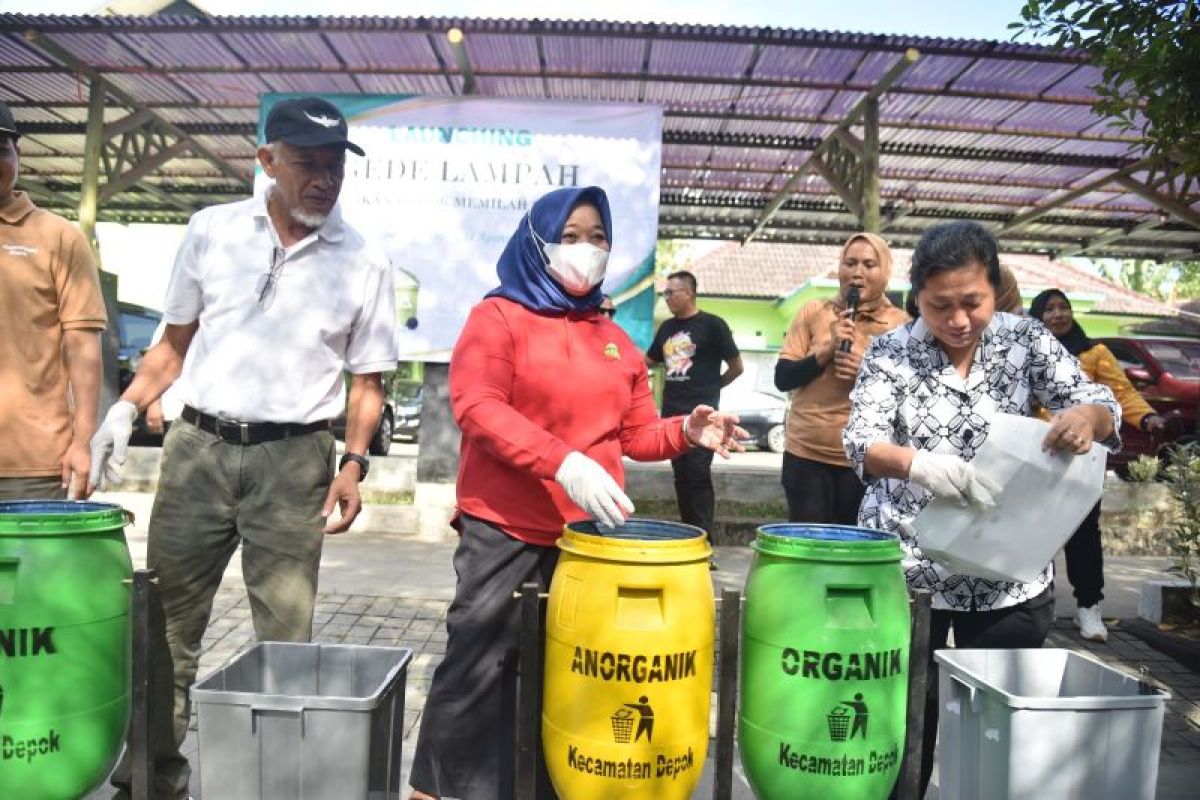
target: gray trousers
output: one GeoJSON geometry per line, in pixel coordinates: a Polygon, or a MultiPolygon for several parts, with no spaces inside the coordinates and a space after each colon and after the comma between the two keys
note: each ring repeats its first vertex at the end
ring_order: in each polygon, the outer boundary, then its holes
{"type": "Polygon", "coordinates": [[[43,477],[20,477],[0,478],[0,501],[7,501],[37,499],[66,499],[66,491],[61,485],[61,478],[57,476],[45,476],[43,477]]]}
{"type": "MultiPolygon", "coordinates": [[[[558,558],[558,548],[528,544],[511,537],[492,524],[466,515],[460,518],[461,541],[452,560],[457,574],[456,594],[448,611],[446,655],[435,671],[422,718],[410,781],[413,788],[437,797],[467,800],[510,800],[514,798],[515,768],[516,687],[520,634],[519,608],[513,594],[525,582],[536,582],[543,591],[547,590],[558,558]]],[[[555,798],[539,748],[538,796],[544,800],[555,798]]]]}
{"type": "MultiPolygon", "coordinates": [[[[166,628],[166,643],[173,668],[173,686],[155,692],[153,713],[156,720],[172,719],[173,735],[169,743],[164,736],[155,755],[156,798],[186,798],[191,767],[178,751],[187,733],[190,710],[189,689],[195,681],[203,636],[210,618],[214,598],[231,555],[241,546],[242,569],[257,639],[271,641],[305,641],[310,640],[324,525],[320,512],[334,473],[335,440],[331,433],[322,431],[254,445],[231,444],[181,419],[171,426],[163,444],[161,473],[148,529],[147,567],[157,572],[166,628]]],[[[128,764],[120,765],[112,784],[128,791],[128,764]]]]}

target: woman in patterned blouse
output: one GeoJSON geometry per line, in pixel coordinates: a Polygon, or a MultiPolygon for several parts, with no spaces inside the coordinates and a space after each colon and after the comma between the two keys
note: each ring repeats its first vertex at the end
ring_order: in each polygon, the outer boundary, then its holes
{"type": "MultiPolygon", "coordinates": [[[[922,554],[908,525],[935,495],[965,503],[992,504],[991,489],[970,463],[987,437],[990,417],[997,413],[1029,415],[1034,402],[1054,413],[1043,447],[1054,452],[1087,453],[1094,440],[1115,449],[1120,412],[1109,389],[1088,380],[1077,361],[1038,320],[994,311],[1001,279],[996,240],[975,222],[952,222],[928,228],[913,253],[909,280],[920,315],[917,320],[876,339],[865,355],[851,399],[851,415],[842,437],[847,456],[868,487],[858,514],[860,526],[899,532],[905,555],[903,564],[909,585],[933,592],[931,650],[945,648],[951,628],[958,648],[1036,648],[1042,645],[1053,617],[1052,564],[1029,584],[954,574],[922,554]]],[[[936,667],[930,659],[930,692],[926,702],[922,786],[930,779],[937,718],[936,667]]]]}

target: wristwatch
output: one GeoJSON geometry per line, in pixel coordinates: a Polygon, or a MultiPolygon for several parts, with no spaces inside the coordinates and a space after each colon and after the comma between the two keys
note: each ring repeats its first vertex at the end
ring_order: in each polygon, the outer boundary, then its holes
{"type": "Polygon", "coordinates": [[[355,453],[346,452],[341,458],[339,462],[339,472],[343,469],[348,462],[353,462],[359,465],[360,471],[359,482],[365,479],[369,470],[369,461],[366,456],[355,453]]]}

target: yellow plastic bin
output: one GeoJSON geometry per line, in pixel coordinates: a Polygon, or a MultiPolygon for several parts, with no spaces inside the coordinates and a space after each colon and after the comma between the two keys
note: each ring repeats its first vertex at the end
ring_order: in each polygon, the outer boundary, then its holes
{"type": "Polygon", "coordinates": [[[635,519],[617,530],[582,522],[567,526],[559,544],[562,553],[552,582],[548,604],[542,739],[549,774],[558,796],[572,800],[617,800],[621,798],[689,799],[699,779],[707,751],[713,664],[715,607],[708,562],[711,550],[701,529],[679,524],[635,519]]]}

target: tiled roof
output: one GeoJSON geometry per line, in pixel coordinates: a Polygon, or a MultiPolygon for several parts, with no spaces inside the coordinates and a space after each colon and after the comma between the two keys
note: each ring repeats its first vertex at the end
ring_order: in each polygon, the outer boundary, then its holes
{"type": "MultiPolygon", "coordinates": [[[[836,266],[841,248],[825,245],[781,244],[752,242],[747,245],[727,244],[697,259],[687,268],[697,276],[699,294],[708,296],[774,298],[781,297],[815,278],[836,279],[836,266]]],[[[1175,307],[1139,294],[1080,268],[1040,256],[1020,254],[1001,254],[1001,262],[1012,270],[1024,294],[1047,288],[1059,288],[1069,293],[1084,293],[1102,296],[1093,309],[1098,312],[1173,317],[1179,313],[1175,307]]],[[[904,282],[909,268],[912,250],[896,247],[893,252],[893,279],[904,282]]]]}
{"type": "Polygon", "coordinates": [[[795,245],[753,242],[744,246],[733,243],[724,245],[699,258],[687,267],[697,278],[698,294],[705,296],[775,298],[783,296],[812,279],[824,277],[836,278],[836,264],[840,248],[820,245],[795,245]]]}

